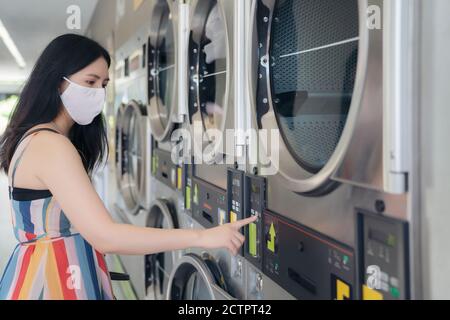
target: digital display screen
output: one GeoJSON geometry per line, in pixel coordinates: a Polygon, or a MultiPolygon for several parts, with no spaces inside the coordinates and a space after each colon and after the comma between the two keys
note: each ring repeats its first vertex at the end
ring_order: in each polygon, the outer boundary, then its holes
{"type": "Polygon", "coordinates": [[[260,191],[260,186],[256,184],[252,184],[251,187],[252,194],[253,193],[258,193],[259,195],[260,191]]]}
{"type": "Polygon", "coordinates": [[[395,247],[396,243],[396,239],[395,235],[378,230],[370,229],[369,232],[369,239],[376,241],[390,247],[395,247]]]}

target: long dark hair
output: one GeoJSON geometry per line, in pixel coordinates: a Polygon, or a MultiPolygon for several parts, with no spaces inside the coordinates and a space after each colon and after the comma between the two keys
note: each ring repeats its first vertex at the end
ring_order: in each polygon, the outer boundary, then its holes
{"type": "MultiPolygon", "coordinates": [[[[37,125],[53,121],[59,113],[62,105],[59,90],[63,77],[67,77],[85,68],[99,58],[105,58],[109,68],[111,61],[110,56],[106,50],[96,42],[83,36],[72,34],[65,34],[54,39],[41,54],[32,72],[21,93],[17,104],[10,118],[8,126],[0,139],[0,168],[7,173],[15,150],[20,139],[29,129],[37,125]]],[[[108,156],[108,148],[105,119],[101,113],[90,125],[82,126],[75,123],[69,133],[69,138],[80,154],[86,171],[90,174],[101,161],[108,156]]]]}

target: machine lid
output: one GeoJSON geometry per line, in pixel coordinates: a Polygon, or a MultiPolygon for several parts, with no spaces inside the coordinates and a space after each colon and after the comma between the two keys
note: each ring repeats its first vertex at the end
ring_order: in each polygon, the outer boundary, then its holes
{"type": "Polygon", "coordinates": [[[208,255],[201,257],[196,254],[187,254],[182,257],[174,271],[172,272],[169,283],[168,294],[167,296],[169,300],[208,300],[233,299],[227,292],[227,287],[222,273],[220,267],[214,259],[208,255]]]}
{"type": "Polygon", "coordinates": [[[262,39],[259,51],[259,72],[257,100],[257,118],[259,127],[267,129],[279,129],[281,134],[279,170],[281,174],[297,192],[316,194],[316,189],[329,192],[333,183],[329,178],[345,152],[344,144],[348,144],[350,133],[346,134],[344,139],[344,130],[351,131],[359,106],[353,99],[355,93],[361,91],[361,85],[357,85],[363,69],[359,63],[361,56],[361,46],[365,45],[365,35],[360,24],[363,11],[357,0],[339,2],[331,0],[312,1],[304,0],[259,0],[255,13],[257,22],[258,38],[262,39]]]}
{"type": "Polygon", "coordinates": [[[214,129],[223,131],[225,123],[225,115],[227,111],[228,89],[228,47],[227,26],[222,8],[217,0],[199,0],[195,8],[191,21],[191,30],[189,40],[189,109],[191,124],[195,121],[201,121],[203,130],[214,129]]]}
{"type": "MultiPolygon", "coordinates": [[[[162,300],[166,298],[169,279],[171,273],[177,261],[180,257],[178,251],[170,251],[146,256],[146,281],[147,295],[153,295],[151,298],[158,300],[162,300]]],[[[151,205],[147,221],[147,227],[165,229],[174,229],[178,227],[177,216],[175,206],[170,201],[163,199],[157,199],[151,205]]]]}
{"type": "Polygon", "coordinates": [[[141,199],[145,183],[145,179],[146,139],[146,131],[144,127],[144,116],[146,115],[145,108],[138,102],[133,100],[128,103],[123,112],[121,138],[121,165],[122,169],[121,186],[120,188],[126,205],[129,212],[136,215],[142,203],[141,199]]]}
{"type": "Polygon", "coordinates": [[[150,120],[154,137],[159,141],[165,140],[173,129],[172,114],[175,108],[175,103],[176,85],[176,40],[174,22],[171,7],[166,0],[159,0],[154,8],[151,34],[148,41],[148,88],[149,104],[148,104],[150,120]]]}

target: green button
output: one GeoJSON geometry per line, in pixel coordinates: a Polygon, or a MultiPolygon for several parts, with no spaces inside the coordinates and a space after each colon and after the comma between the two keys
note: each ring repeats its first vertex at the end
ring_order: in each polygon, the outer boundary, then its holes
{"type": "Polygon", "coordinates": [[[399,289],[395,287],[391,287],[390,289],[391,295],[395,298],[400,298],[400,293],[399,289]]]}
{"type": "Polygon", "coordinates": [[[185,202],[185,206],[187,210],[190,210],[191,208],[191,187],[187,186],[186,187],[186,191],[185,202]]]}
{"type": "Polygon", "coordinates": [[[348,262],[349,260],[349,257],[346,255],[343,256],[343,262],[345,266],[348,262]]]}
{"type": "Polygon", "coordinates": [[[390,247],[395,247],[396,243],[396,237],[394,235],[390,234],[388,237],[387,242],[390,247]]]}

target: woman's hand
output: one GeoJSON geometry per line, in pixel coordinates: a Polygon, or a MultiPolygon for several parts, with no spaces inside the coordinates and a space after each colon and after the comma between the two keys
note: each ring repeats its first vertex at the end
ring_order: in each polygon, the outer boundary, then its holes
{"type": "Polygon", "coordinates": [[[237,255],[240,248],[243,244],[246,238],[241,234],[239,230],[243,227],[253,222],[257,219],[256,216],[249,218],[215,227],[210,229],[202,230],[199,242],[200,246],[205,249],[209,249],[224,248],[228,249],[233,255],[237,255]]]}

